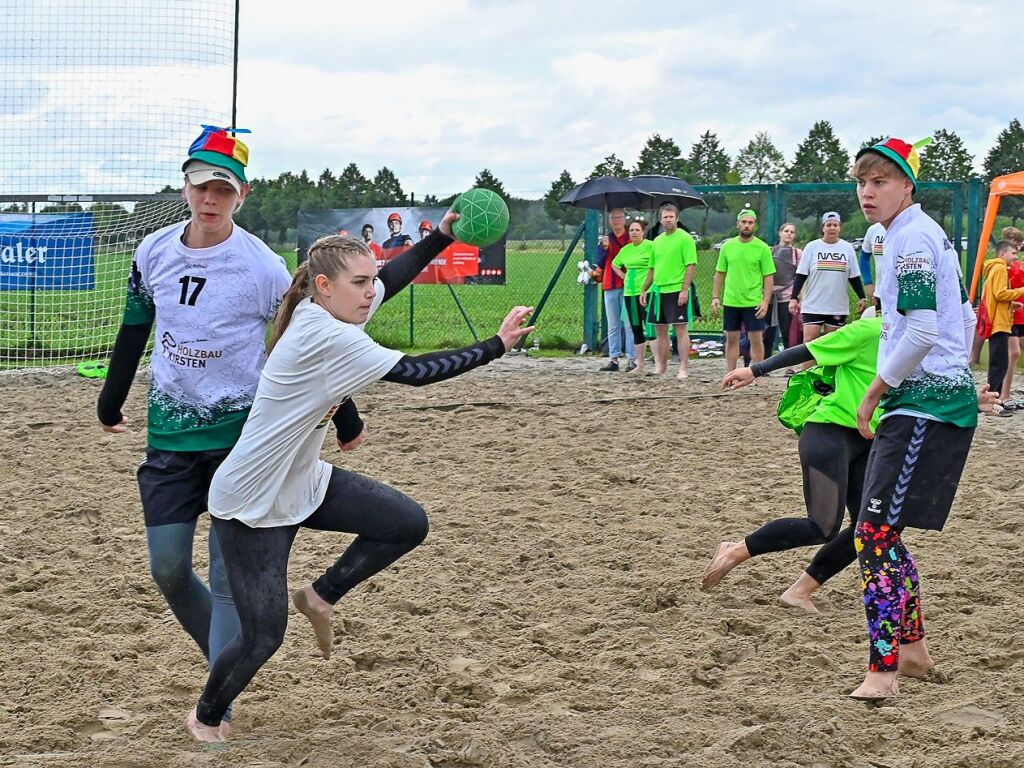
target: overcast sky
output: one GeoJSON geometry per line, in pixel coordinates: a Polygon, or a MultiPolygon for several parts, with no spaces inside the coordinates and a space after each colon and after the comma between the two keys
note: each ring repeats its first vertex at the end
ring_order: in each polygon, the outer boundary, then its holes
{"type": "Polygon", "coordinates": [[[385,164],[397,173],[406,191],[447,193],[467,188],[480,168],[489,167],[510,191],[544,190],[564,167],[579,179],[611,152],[631,165],[652,132],[673,137],[686,153],[702,131],[715,130],[732,157],[758,131],[767,130],[788,159],[816,119],[830,120],[848,150],[873,134],[891,134],[915,140],[943,127],[961,134],[979,165],[994,139],[1013,117],[1024,117],[1024,81],[1019,64],[1024,13],[1018,0],[983,3],[948,0],[898,2],[883,6],[862,3],[780,2],[686,2],[658,4],[468,0],[392,0],[376,4],[310,0],[242,0],[239,123],[252,129],[253,169],[262,176],[305,167],[313,173],[355,162],[368,174],[385,164]]]}
{"type": "MultiPolygon", "coordinates": [[[[599,0],[387,0],[378,3],[329,0],[242,0],[238,124],[252,129],[250,173],[264,178],[305,168],[313,175],[354,162],[369,176],[385,164],[397,173],[406,192],[445,194],[464,190],[486,166],[514,193],[543,192],[564,168],[580,180],[611,152],[632,166],[645,141],[654,131],[677,140],[685,155],[703,130],[715,131],[732,157],[758,130],[768,132],[789,159],[815,120],[829,119],[849,151],[870,135],[889,134],[915,140],[944,127],[963,136],[979,167],[994,139],[1013,117],[1024,117],[1024,83],[1020,63],[1024,11],[1019,0],[867,3],[749,2],[606,3],[599,0]]],[[[202,122],[226,122],[230,112],[231,0],[163,0],[160,6],[111,0],[0,0],[7,34],[0,59],[0,189],[11,191],[152,191],[165,183],[180,184],[180,157],[202,122]]]]}

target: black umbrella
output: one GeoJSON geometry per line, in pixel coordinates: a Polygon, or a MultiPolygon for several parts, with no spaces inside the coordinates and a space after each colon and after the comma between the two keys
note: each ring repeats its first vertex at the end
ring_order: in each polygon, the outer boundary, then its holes
{"type": "Polygon", "coordinates": [[[644,193],[647,199],[647,205],[652,208],[656,208],[665,203],[671,203],[681,210],[692,207],[708,205],[688,182],[674,176],[651,174],[633,176],[629,179],[640,192],[644,193]]]}
{"type": "Polygon", "coordinates": [[[569,190],[558,202],[563,204],[581,208],[606,211],[610,209],[627,207],[640,208],[650,203],[650,198],[638,189],[632,181],[614,177],[605,176],[588,180],[569,190]]]}

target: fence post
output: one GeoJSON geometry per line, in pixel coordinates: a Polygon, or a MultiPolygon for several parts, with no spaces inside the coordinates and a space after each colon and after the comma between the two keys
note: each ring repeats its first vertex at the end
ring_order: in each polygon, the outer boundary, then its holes
{"type": "Polygon", "coordinates": [[[775,199],[776,221],[778,221],[778,228],[780,229],[785,222],[785,208],[786,204],[785,195],[785,184],[775,184],[775,199]]]}
{"type": "MultiPolygon", "coordinates": [[[[583,309],[583,342],[588,349],[596,351],[600,342],[600,315],[599,308],[600,300],[599,289],[596,283],[591,282],[584,286],[583,309]]],[[[593,210],[587,210],[585,221],[584,248],[584,258],[592,264],[597,255],[597,242],[601,216],[600,212],[593,210]]]]}
{"type": "Polygon", "coordinates": [[[952,200],[951,205],[953,221],[952,219],[951,234],[955,249],[960,257],[960,264],[965,276],[969,274],[966,270],[964,258],[965,252],[971,250],[962,248],[963,232],[964,204],[963,183],[956,183],[952,189],[952,200]]]}
{"type": "MultiPolygon", "coordinates": [[[[973,177],[968,180],[968,238],[967,261],[965,273],[965,281],[969,290],[973,277],[976,258],[979,252],[979,243],[983,213],[982,208],[982,201],[983,183],[981,178],[973,177]]],[[[985,251],[983,246],[980,252],[983,257],[985,251]]]]}
{"type": "Polygon", "coordinates": [[[765,241],[770,247],[776,245],[777,231],[779,228],[778,222],[777,201],[777,185],[773,185],[767,193],[765,197],[765,227],[759,233],[761,239],[765,241]]]}

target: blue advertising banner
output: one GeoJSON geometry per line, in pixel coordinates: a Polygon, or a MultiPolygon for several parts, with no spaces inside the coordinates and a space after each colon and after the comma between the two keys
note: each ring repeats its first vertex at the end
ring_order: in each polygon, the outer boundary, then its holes
{"type": "Polygon", "coordinates": [[[0,214],[0,291],[35,290],[95,290],[94,231],[92,214],[87,212],[57,214],[0,214]]]}

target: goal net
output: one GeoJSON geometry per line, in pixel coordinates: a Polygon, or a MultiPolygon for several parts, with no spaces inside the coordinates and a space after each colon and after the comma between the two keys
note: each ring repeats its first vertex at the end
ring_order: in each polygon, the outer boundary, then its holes
{"type": "Polygon", "coordinates": [[[179,191],[182,182],[181,165],[189,145],[204,124],[231,124],[235,30],[235,0],[166,0],[160,3],[127,3],[122,0],[45,0],[29,4],[0,0],[5,10],[5,44],[0,56],[0,231],[0,369],[9,370],[106,358],[120,324],[132,253],[145,235],[188,216],[179,191]]]}

